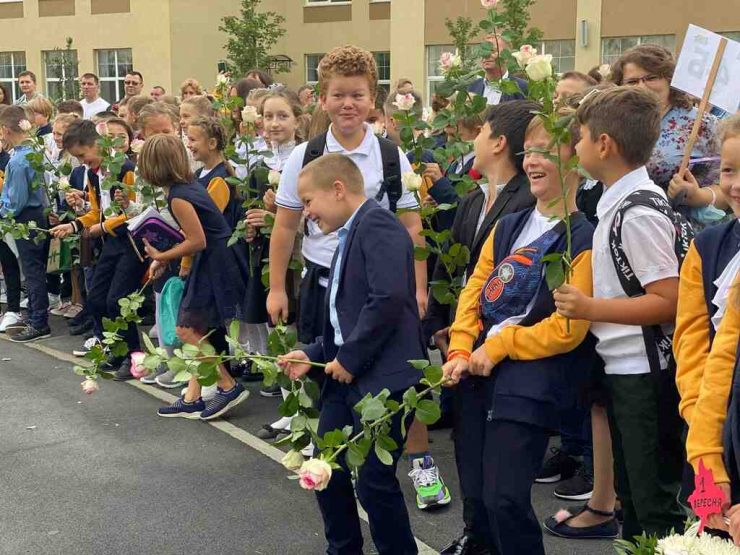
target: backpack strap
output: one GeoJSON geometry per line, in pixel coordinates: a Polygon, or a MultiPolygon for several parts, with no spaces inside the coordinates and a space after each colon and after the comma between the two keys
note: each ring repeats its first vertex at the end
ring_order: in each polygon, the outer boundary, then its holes
{"type": "Polygon", "coordinates": [[[397,210],[397,204],[403,193],[400,164],[400,154],[398,146],[389,140],[378,136],[383,170],[383,182],[375,198],[379,203],[385,195],[388,194],[389,208],[394,214],[397,210]]]}
{"type": "MultiPolygon", "coordinates": [[[[644,206],[655,210],[666,216],[675,226],[677,221],[675,214],[667,200],[662,196],[652,191],[644,190],[638,190],[628,196],[618,208],[611,225],[609,243],[613,261],[620,284],[627,295],[632,298],[642,296],[645,292],[629,263],[622,240],[622,226],[626,211],[635,206],[644,206]]],[[[669,371],[675,371],[675,360],[673,354],[672,336],[666,336],[660,325],[642,327],[643,337],[651,373],[656,377],[661,371],[660,354],[667,363],[669,371]]],[[[683,248],[684,239],[680,230],[676,229],[675,250],[677,254],[686,252],[683,248]]]]}
{"type": "Polygon", "coordinates": [[[324,154],[326,147],[327,133],[325,132],[314,137],[308,142],[304,156],[302,167],[304,167],[311,162],[324,154]]]}

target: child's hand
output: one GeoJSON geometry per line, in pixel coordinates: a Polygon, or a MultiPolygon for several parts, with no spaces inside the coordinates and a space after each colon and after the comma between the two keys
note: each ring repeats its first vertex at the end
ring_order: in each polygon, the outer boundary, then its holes
{"type": "Polygon", "coordinates": [[[422,206],[425,207],[436,207],[438,204],[435,200],[431,195],[426,195],[422,200],[422,206]]]}
{"type": "Polygon", "coordinates": [[[428,177],[435,183],[443,177],[443,174],[439,165],[435,163],[426,163],[424,171],[422,176],[428,177]]]}
{"type": "Polygon", "coordinates": [[[348,384],[352,382],[355,377],[345,369],[337,359],[335,359],[326,365],[325,371],[326,375],[337,381],[341,383],[348,384]]]}
{"type": "Polygon", "coordinates": [[[266,209],[271,212],[275,213],[277,209],[276,200],[276,192],[272,189],[267,189],[263,197],[263,201],[266,209]]]}
{"type": "Polygon", "coordinates": [[[148,257],[155,261],[161,260],[162,253],[150,244],[147,239],[143,238],[143,242],[145,246],[145,251],[148,257]]]}
{"type": "Polygon", "coordinates": [[[120,189],[117,189],[114,194],[114,198],[116,202],[124,211],[128,209],[130,204],[130,200],[128,196],[125,192],[120,189]]]}
{"type": "Polygon", "coordinates": [[[730,520],[729,528],[729,532],[736,546],[740,546],[740,504],[731,507],[727,512],[727,516],[730,520]]]}
{"type": "Polygon", "coordinates": [[[308,373],[311,367],[309,364],[298,362],[289,362],[289,360],[311,362],[304,351],[296,350],[278,357],[278,365],[291,380],[296,380],[302,377],[308,373]]]}
{"type": "Polygon", "coordinates": [[[51,235],[55,238],[62,239],[74,233],[74,226],[70,223],[59,225],[49,230],[51,235]]]}
{"type": "Polygon", "coordinates": [[[254,227],[264,227],[266,224],[266,215],[270,213],[266,210],[255,208],[247,211],[245,220],[248,225],[254,227]]]}
{"type": "Polygon", "coordinates": [[[104,230],[102,224],[95,224],[89,228],[89,236],[94,238],[103,236],[104,230]]]}
{"type": "Polygon", "coordinates": [[[65,199],[67,203],[72,209],[77,210],[81,209],[84,205],[84,194],[82,191],[74,190],[70,190],[65,193],[65,199]]]}
{"type": "Polygon", "coordinates": [[[729,532],[729,526],[725,520],[725,516],[730,506],[731,492],[729,483],[720,483],[716,485],[723,493],[726,500],[722,507],[722,512],[710,515],[707,520],[707,526],[712,529],[726,531],[724,532],[729,532]]]}
{"type": "Polygon", "coordinates": [[[160,262],[155,260],[151,264],[149,270],[151,279],[156,280],[160,278],[164,273],[166,268],[165,265],[160,262]]]}
{"type": "Polygon", "coordinates": [[[458,384],[461,379],[468,373],[469,367],[469,361],[462,357],[458,357],[444,364],[442,368],[444,377],[448,380],[443,385],[446,387],[452,387],[458,384]]]}
{"type": "Polygon", "coordinates": [[[179,277],[183,279],[187,278],[190,272],[191,268],[181,265],[180,268],[179,273],[179,277]]]}
{"type": "Polygon", "coordinates": [[[566,318],[592,321],[590,312],[592,297],[587,296],[574,286],[565,284],[553,291],[553,296],[558,313],[562,316],[566,318]]]}
{"type": "Polygon", "coordinates": [[[492,370],[494,366],[494,362],[490,360],[490,359],[483,345],[473,352],[469,360],[469,374],[487,377],[491,375],[492,370]]]}
{"type": "Polygon", "coordinates": [[[256,238],[257,234],[257,229],[251,225],[247,225],[245,232],[246,242],[250,243],[256,238]]]}
{"type": "Polygon", "coordinates": [[[48,217],[50,225],[51,225],[55,226],[59,224],[60,220],[58,214],[51,212],[48,217]]]}
{"type": "Polygon", "coordinates": [[[441,352],[442,356],[446,358],[449,345],[449,327],[447,327],[441,330],[440,330],[433,334],[433,340],[435,345],[441,352]]]}
{"type": "Polygon", "coordinates": [[[674,174],[670,182],[667,191],[668,198],[674,198],[679,195],[682,191],[686,192],[687,197],[691,197],[701,188],[692,173],[687,169],[683,175],[674,174]]]}

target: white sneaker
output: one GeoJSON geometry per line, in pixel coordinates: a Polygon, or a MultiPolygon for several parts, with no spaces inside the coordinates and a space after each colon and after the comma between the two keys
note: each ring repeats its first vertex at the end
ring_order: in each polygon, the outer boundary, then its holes
{"type": "Polygon", "coordinates": [[[77,357],[84,357],[95,345],[99,343],[98,337],[93,336],[86,340],[83,345],[82,349],[76,349],[72,351],[72,354],[77,357]]]}
{"type": "Polygon", "coordinates": [[[48,293],[49,306],[49,310],[53,310],[58,308],[63,304],[59,295],[49,294],[48,293]]]}
{"type": "MultiPolygon", "coordinates": [[[[201,389],[201,397],[203,401],[211,400],[215,395],[217,391],[217,385],[213,384],[212,386],[203,386],[201,389]]],[[[186,387],[181,390],[181,396],[184,398],[188,388],[186,387]]]]}
{"type": "Polygon", "coordinates": [[[18,326],[23,322],[21,314],[13,312],[6,312],[0,321],[0,333],[4,333],[10,328],[18,326]]]}
{"type": "Polygon", "coordinates": [[[312,458],[314,454],[314,447],[312,441],[311,443],[301,450],[301,452],[305,457],[312,458]]]}
{"type": "Polygon", "coordinates": [[[158,339],[157,327],[156,326],[152,326],[148,333],[149,338],[154,339],[158,339]]]}
{"type": "Polygon", "coordinates": [[[49,313],[56,316],[64,316],[67,310],[72,306],[70,302],[64,301],[59,302],[57,306],[53,308],[50,300],[50,302],[50,308],[49,313]]]}

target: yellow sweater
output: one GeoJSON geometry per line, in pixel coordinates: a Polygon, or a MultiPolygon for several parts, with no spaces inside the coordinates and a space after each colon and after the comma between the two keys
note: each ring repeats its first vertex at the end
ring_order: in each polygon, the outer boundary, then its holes
{"type": "Polygon", "coordinates": [[[740,281],[736,281],[729,298],[725,314],[721,322],[705,364],[698,394],[690,424],[686,446],[688,460],[697,472],[699,460],[703,459],[705,466],[713,471],[714,478],[717,483],[730,482],[722,459],[723,449],[722,433],[725,420],[735,364],[740,328],[740,307],[738,307],[738,289],[740,281]]]}
{"type": "MultiPolygon", "coordinates": [[[[77,221],[85,228],[89,228],[99,223],[102,224],[103,230],[111,235],[115,235],[114,230],[125,222],[129,218],[126,214],[117,215],[109,218],[104,218],[104,214],[100,207],[100,199],[98,193],[92,184],[88,182],[88,199],[90,204],[90,208],[88,212],[78,218],[77,221]]],[[[123,176],[122,183],[128,186],[132,186],[135,182],[135,176],[133,172],[129,171],[123,176]]],[[[134,189],[129,189],[129,199],[134,201],[136,197],[134,189]]]]}
{"type": "MultiPolygon", "coordinates": [[[[499,333],[485,341],[484,346],[490,360],[496,364],[508,357],[514,360],[536,360],[571,351],[583,341],[590,326],[589,322],[581,320],[570,320],[570,332],[567,328],[567,319],[556,313],[531,326],[510,325],[504,328],[499,333]]],[[[494,229],[484,244],[473,274],[469,279],[460,297],[454,323],[451,328],[450,352],[455,351],[471,353],[475,342],[480,332],[479,317],[479,301],[481,290],[494,268],[494,229]]],[[[591,250],[579,254],[574,261],[571,284],[588,296],[592,296],[591,250]]]]}
{"type": "Polygon", "coordinates": [[[710,349],[710,339],[709,332],[711,324],[705,300],[701,258],[693,242],[692,242],[681,269],[677,313],[676,328],[674,334],[674,353],[677,364],[676,383],[680,396],[679,411],[686,422],[690,425],[699,393],[705,366],[710,349]]]}

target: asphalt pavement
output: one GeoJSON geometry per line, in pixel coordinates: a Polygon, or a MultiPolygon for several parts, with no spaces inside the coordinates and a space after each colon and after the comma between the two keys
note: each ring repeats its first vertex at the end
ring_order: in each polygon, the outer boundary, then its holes
{"type": "MultiPolygon", "coordinates": [[[[260,397],[258,384],[249,385],[253,395],[224,419],[213,424],[181,419],[160,419],[155,412],[171,392],[140,384],[103,382],[100,391],[89,397],[82,393],[68,353],[81,342],[65,334],[62,322],[53,320],[54,336],[29,346],[0,341],[0,488],[0,554],[117,554],[262,554],[267,555],[320,554],[325,552],[322,523],[313,495],[300,489],[278,462],[279,452],[253,435],[265,424],[276,420],[278,400],[260,397]]],[[[450,506],[425,513],[416,509],[406,461],[400,463],[398,475],[404,489],[415,536],[435,553],[462,531],[462,509],[449,430],[430,432],[432,453],[454,498],[450,506]]],[[[545,535],[547,555],[599,555],[615,553],[609,541],[566,541],[545,535]]],[[[564,505],[552,496],[553,485],[534,485],[533,502],[540,521],[564,505]]],[[[374,553],[365,522],[366,553],[374,553]]]]}

